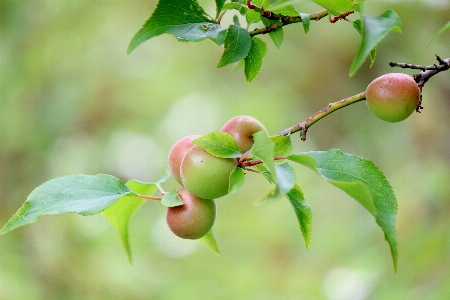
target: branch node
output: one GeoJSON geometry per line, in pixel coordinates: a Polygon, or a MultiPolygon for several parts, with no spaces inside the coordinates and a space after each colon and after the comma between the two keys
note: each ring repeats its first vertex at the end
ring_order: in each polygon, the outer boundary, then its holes
{"type": "Polygon", "coordinates": [[[423,107],[421,106],[422,98],[422,89],[427,81],[433,76],[439,73],[450,69],[450,58],[444,59],[440,58],[436,53],[436,58],[439,64],[426,65],[418,65],[407,63],[399,63],[391,62],[388,64],[392,67],[397,67],[413,69],[420,69],[421,72],[414,74],[413,77],[418,86],[420,90],[420,94],[421,96],[419,104],[415,111],[419,112],[423,107]]]}
{"type": "Polygon", "coordinates": [[[329,22],[331,23],[335,23],[340,20],[344,20],[348,22],[353,22],[348,19],[347,20],[347,16],[355,12],[353,11],[349,10],[351,11],[347,11],[343,13],[338,16],[331,18],[331,16],[330,15],[329,22]]]}
{"type": "Polygon", "coordinates": [[[300,137],[302,141],[306,141],[307,127],[306,121],[304,121],[298,124],[298,125],[300,128],[300,137]]]}
{"type": "Polygon", "coordinates": [[[441,59],[439,55],[435,54],[437,61],[442,65],[446,65],[446,62],[445,61],[441,59]]]}

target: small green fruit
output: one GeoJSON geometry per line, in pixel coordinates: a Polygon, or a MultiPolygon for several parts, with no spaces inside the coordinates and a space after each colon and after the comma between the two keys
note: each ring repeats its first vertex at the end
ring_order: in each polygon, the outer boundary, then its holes
{"type": "Polygon", "coordinates": [[[169,207],[166,214],[166,221],[169,227],[174,234],[181,238],[188,239],[198,239],[204,236],[212,227],[214,223],[216,214],[216,206],[214,200],[207,200],[199,198],[193,195],[186,189],[181,189],[178,193],[180,197],[185,203],[184,205],[173,207],[169,207]]]}
{"type": "Polygon", "coordinates": [[[365,93],[366,101],[369,110],[377,117],[382,120],[389,122],[399,122],[404,120],[410,116],[416,109],[419,104],[420,96],[420,91],[417,84],[411,76],[401,73],[389,73],[375,79],[369,84],[365,93]]]}
{"type": "Polygon", "coordinates": [[[180,172],[182,184],[193,194],[198,197],[205,199],[214,199],[219,198],[228,194],[229,178],[231,171],[237,166],[237,162],[235,159],[227,158],[219,158],[212,155],[195,145],[187,151],[181,164],[180,172]]]}
{"type": "Polygon", "coordinates": [[[168,164],[169,170],[172,176],[178,183],[182,184],[180,173],[180,168],[182,160],[186,152],[193,146],[192,141],[201,135],[191,135],[183,138],[177,141],[172,147],[169,152],[168,159],[168,164]]]}
{"type": "Polygon", "coordinates": [[[242,153],[244,153],[249,150],[250,150],[254,143],[252,135],[257,132],[262,130],[266,131],[266,129],[262,123],[256,119],[250,116],[243,115],[234,117],[225,123],[221,130],[223,132],[230,134],[236,141],[242,153]]]}

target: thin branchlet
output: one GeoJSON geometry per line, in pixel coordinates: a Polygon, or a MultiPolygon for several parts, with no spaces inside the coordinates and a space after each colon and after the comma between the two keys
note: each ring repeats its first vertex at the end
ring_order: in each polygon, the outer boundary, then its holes
{"type": "Polygon", "coordinates": [[[279,136],[286,136],[296,132],[300,131],[300,136],[303,141],[307,140],[306,139],[306,135],[308,128],[321,119],[335,111],[344,107],[365,99],[365,92],[363,92],[353,96],[343,99],[333,103],[328,104],[327,106],[306,119],[304,121],[282,131],[277,134],[279,136]]]}
{"type": "Polygon", "coordinates": [[[426,82],[433,76],[439,73],[450,69],[450,58],[442,59],[440,56],[436,55],[436,58],[439,64],[425,65],[420,65],[408,63],[401,63],[391,62],[388,64],[392,67],[398,67],[406,69],[418,69],[423,71],[413,75],[414,79],[418,85],[420,92],[420,98],[419,103],[416,109],[416,111],[420,113],[423,108],[422,103],[422,90],[426,82]]]}
{"type": "Polygon", "coordinates": [[[391,62],[388,64],[392,67],[396,67],[412,69],[417,69],[422,70],[421,72],[413,75],[413,77],[417,84],[418,84],[421,89],[429,79],[433,76],[439,73],[450,69],[450,58],[443,59],[436,55],[436,58],[439,64],[425,65],[420,65],[408,63],[401,63],[391,62]]]}
{"type": "MultiPolygon", "coordinates": [[[[329,104],[324,108],[309,117],[303,121],[276,134],[276,136],[287,136],[299,131],[300,133],[301,140],[305,141],[308,128],[321,119],[327,116],[333,112],[347,106],[366,99],[365,92],[362,92],[357,94],[330,104],[329,104]]],[[[426,66],[407,63],[399,63],[391,62],[389,66],[403,68],[418,69],[423,70],[419,73],[415,74],[413,76],[421,91],[425,83],[433,76],[443,71],[450,69],[450,58],[442,59],[437,55],[435,56],[440,64],[435,64],[426,66]]],[[[250,157],[247,152],[239,161],[239,166],[245,170],[252,171],[251,167],[262,163],[262,161],[247,161],[250,157]]],[[[420,95],[420,101],[416,111],[420,112],[422,108],[420,95]]],[[[274,160],[279,160],[286,159],[286,157],[275,157],[274,160]]]]}

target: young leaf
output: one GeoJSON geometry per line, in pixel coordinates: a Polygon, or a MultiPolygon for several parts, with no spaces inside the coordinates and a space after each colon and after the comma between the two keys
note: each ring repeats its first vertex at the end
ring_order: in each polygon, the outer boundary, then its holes
{"type": "MultiPolygon", "coordinates": [[[[305,241],[306,246],[308,249],[310,242],[311,238],[312,226],[312,213],[311,208],[307,202],[304,199],[303,193],[298,185],[294,183],[293,187],[290,191],[285,194],[288,199],[292,205],[296,214],[299,224],[301,230],[305,241]]],[[[273,183],[273,177],[262,164],[255,166],[261,173],[269,182],[273,183]]],[[[255,202],[256,206],[257,205],[262,203],[255,202]]],[[[264,198],[263,200],[259,202],[264,202],[264,198]]]]}
{"type": "Polygon", "coordinates": [[[309,31],[310,24],[310,20],[309,15],[304,13],[300,13],[300,15],[301,17],[304,30],[305,33],[308,33],[309,31]]]}
{"type": "Polygon", "coordinates": [[[255,37],[253,37],[252,40],[253,41],[257,43],[258,44],[261,51],[262,57],[266,57],[265,56],[267,52],[267,45],[264,41],[259,38],[255,37]]]}
{"type": "Polygon", "coordinates": [[[227,0],[215,0],[216,4],[216,18],[217,18],[222,10],[223,7],[226,1],[227,0]]]}
{"type": "Polygon", "coordinates": [[[328,10],[334,15],[340,15],[340,14],[350,10],[357,10],[358,6],[358,1],[356,0],[311,0],[314,2],[328,10]]]}
{"type": "MultiPolygon", "coordinates": [[[[102,212],[103,217],[110,222],[113,227],[116,228],[130,263],[132,262],[131,250],[129,242],[128,226],[132,217],[146,200],[145,200],[134,195],[128,195],[121,198],[102,212]]],[[[167,169],[163,176],[156,182],[144,182],[136,180],[131,180],[126,183],[126,186],[130,188],[135,194],[152,195],[157,188],[157,184],[164,182],[170,177],[170,173],[167,169]]]]}
{"type": "Polygon", "coordinates": [[[289,191],[286,195],[293,207],[298,220],[301,231],[307,248],[308,248],[311,240],[312,230],[312,213],[311,208],[307,202],[305,201],[304,196],[299,186],[295,184],[294,188],[289,191]]]}
{"type": "MultiPolygon", "coordinates": [[[[132,259],[131,250],[129,242],[129,235],[128,230],[129,222],[132,217],[146,200],[133,196],[128,196],[128,195],[121,198],[102,212],[103,217],[110,222],[112,226],[116,229],[118,233],[130,263],[131,265],[132,259]]],[[[145,185],[135,180],[130,180],[125,184],[134,192],[141,194],[152,195],[157,188],[155,184],[149,184],[145,185]]]]}
{"type": "Polygon", "coordinates": [[[283,163],[275,164],[276,175],[277,181],[275,190],[270,192],[265,198],[255,203],[257,205],[267,204],[272,202],[276,200],[281,196],[286,194],[294,187],[296,178],[295,173],[292,167],[289,163],[285,162],[283,163]]]}
{"type": "Polygon", "coordinates": [[[292,151],[292,142],[290,136],[271,136],[270,138],[274,143],[274,156],[284,156],[289,155],[292,151]]]}
{"type": "MultiPolygon", "coordinates": [[[[353,23],[353,27],[362,35],[362,24],[361,20],[355,20],[353,23]]],[[[376,47],[375,47],[371,50],[370,55],[370,61],[371,59],[370,65],[370,67],[371,69],[375,61],[376,57],[376,47]]]]}
{"type": "Polygon", "coordinates": [[[223,5],[222,10],[222,11],[227,10],[239,10],[244,7],[245,8],[246,6],[241,3],[237,2],[230,2],[232,3],[227,3],[223,5]]]}
{"type": "MultiPolygon", "coordinates": [[[[249,27],[252,23],[256,23],[260,21],[261,21],[261,14],[258,12],[252,9],[247,9],[246,12],[246,21],[249,27]]],[[[263,5],[263,1],[265,0],[253,0],[252,3],[257,6],[260,7],[263,5]]]]}
{"type": "Polygon", "coordinates": [[[310,168],[320,175],[329,182],[342,190],[359,202],[364,207],[375,217],[377,223],[381,228],[390,247],[392,257],[395,271],[397,270],[398,255],[395,225],[395,219],[397,211],[397,201],[391,186],[384,175],[372,161],[360,157],[345,153],[339,150],[334,149],[326,151],[317,151],[294,154],[288,156],[288,159],[306,166],[310,168]]]}
{"type": "Polygon", "coordinates": [[[450,21],[446,23],[433,37],[429,42],[426,47],[428,47],[431,43],[432,42],[443,33],[447,30],[449,30],[450,28],[450,21]]]}
{"type": "Polygon", "coordinates": [[[219,255],[219,251],[217,243],[213,235],[212,230],[210,230],[207,234],[199,239],[198,240],[204,244],[209,248],[215,253],[218,255],[219,255]]]}
{"type": "Polygon", "coordinates": [[[254,168],[258,170],[263,177],[267,179],[270,183],[274,183],[274,180],[272,175],[268,169],[262,164],[259,164],[254,166],[254,168]]]}
{"type": "Polygon", "coordinates": [[[231,172],[230,176],[229,185],[229,192],[230,194],[235,192],[242,188],[245,182],[245,174],[242,168],[237,167],[231,172]]]}
{"type": "Polygon", "coordinates": [[[254,145],[250,150],[250,154],[256,158],[262,161],[272,175],[274,184],[277,182],[276,175],[275,166],[273,158],[274,149],[274,145],[270,138],[268,137],[267,132],[263,131],[259,131],[253,135],[254,141],[254,145]]]}
{"type": "Polygon", "coordinates": [[[101,212],[122,197],[133,193],[124,183],[114,176],[103,174],[95,175],[74,175],[62,177],[50,180],[33,190],[22,206],[3,227],[0,231],[0,236],[18,227],[37,221],[43,215],[57,215],[65,213],[78,213],[84,215],[91,215],[101,212]]]}
{"type": "Polygon", "coordinates": [[[268,0],[264,0],[263,5],[266,9],[267,10],[284,15],[285,16],[299,16],[299,14],[292,4],[293,3],[289,0],[280,0],[276,1],[268,0]]]}
{"type": "Polygon", "coordinates": [[[224,47],[225,49],[223,54],[217,66],[219,68],[238,61],[246,57],[250,51],[251,45],[251,39],[250,35],[247,30],[235,25],[231,25],[228,29],[227,35],[225,39],[224,47]]]}
{"type": "MultiPolygon", "coordinates": [[[[274,31],[271,31],[269,34],[270,37],[277,48],[278,49],[280,49],[284,38],[284,32],[282,26],[274,31]]],[[[279,22],[279,21],[270,20],[265,18],[262,18],[261,20],[266,27],[271,25],[271,24],[279,22]]]]}
{"type": "Polygon", "coordinates": [[[167,207],[174,207],[183,205],[185,202],[179,197],[177,192],[175,191],[171,191],[173,192],[166,192],[163,196],[161,201],[161,205],[162,204],[167,207]]]}
{"type": "Polygon", "coordinates": [[[154,37],[165,33],[169,33],[183,41],[199,41],[206,38],[211,38],[217,41],[217,36],[223,29],[220,25],[216,24],[206,13],[196,0],[160,0],[154,12],[139,31],[133,37],[128,47],[127,52],[129,54],[138,46],[142,43],[154,37]]]}
{"type": "Polygon", "coordinates": [[[198,138],[192,141],[192,143],[198,146],[212,155],[217,157],[224,158],[236,158],[242,156],[242,154],[237,144],[235,139],[229,134],[225,132],[213,132],[198,138]]]}
{"type": "Polygon", "coordinates": [[[233,18],[233,24],[236,26],[240,27],[240,23],[239,18],[237,15],[234,15],[233,18]]]}
{"type": "Polygon", "coordinates": [[[223,44],[225,41],[228,31],[229,30],[223,30],[217,35],[217,39],[215,41],[219,46],[223,44]]]}
{"type": "Polygon", "coordinates": [[[262,67],[262,61],[263,55],[258,43],[252,39],[250,51],[249,52],[245,59],[245,67],[244,71],[247,81],[251,82],[258,74],[260,71],[262,67]]]}
{"type": "Polygon", "coordinates": [[[356,72],[362,65],[367,57],[379,42],[386,36],[389,31],[402,32],[402,24],[400,19],[398,15],[392,10],[388,10],[381,15],[376,17],[365,15],[364,17],[364,21],[362,24],[362,42],[358,51],[352,63],[350,70],[350,76],[353,76],[356,72]]]}

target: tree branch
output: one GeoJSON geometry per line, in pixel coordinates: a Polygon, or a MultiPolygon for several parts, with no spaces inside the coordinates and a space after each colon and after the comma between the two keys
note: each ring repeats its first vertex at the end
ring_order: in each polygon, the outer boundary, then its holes
{"type": "Polygon", "coordinates": [[[388,64],[392,67],[397,67],[413,69],[418,69],[422,70],[421,72],[413,75],[413,77],[417,84],[420,90],[420,99],[419,104],[416,110],[418,113],[423,107],[421,106],[422,102],[422,89],[426,82],[433,76],[439,73],[450,69],[450,58],[442,59],[436,54],[436,58],[439,64],[427,65],[427,66],[408,63],[401,63],[391,62],[388,64]]]}
{"type": "Polygon", "coordinates": [[[280,132],[276,135],[281,136],[286,136],[298,131],[300,131],[300,136],[303,141],[307,140],[306,139],[306,135],[308,128],[321,119],[335,111],[344,107],[365,99],[365,92],[363,92],[350,97],[349,97],[333,103],[331,103],[326,107],[306,119],[306,120],[280,132]]]}
{"type": "Polygon", "coordinates": [[[450,58],[442,59],[436,54],[436,59],[438,60],[438,64],[428,65],[427,66],[408,63],[402,63],[390,62],[390,67],[397,67],[413,69],[419,69],[423,71],[413,75],[414,79],[418,84],[421,89],[429,79],[433,76],[439,73],[450,69],[450,58]]]}
{"type": "MultiPolygon", "coordinates": [[[[264,10],[264,8],[257,6],[253,4],[248,0],[247,3],[247,7],[256,11],[260,13],[262,17],[271,20],[275,20],[280,21],[260,29],[256,28],[255,30],[249,32],[251,37],[260,34],[266,34],[274,31],[286,25],[302,22],[302,18],[299,16],[288,16],[264,10]]],[[[309,14],[309,19],[312,20],[317,21],[325,17],[329,14],[328,10],[323,10],[318,12],[309,14]]]]}

